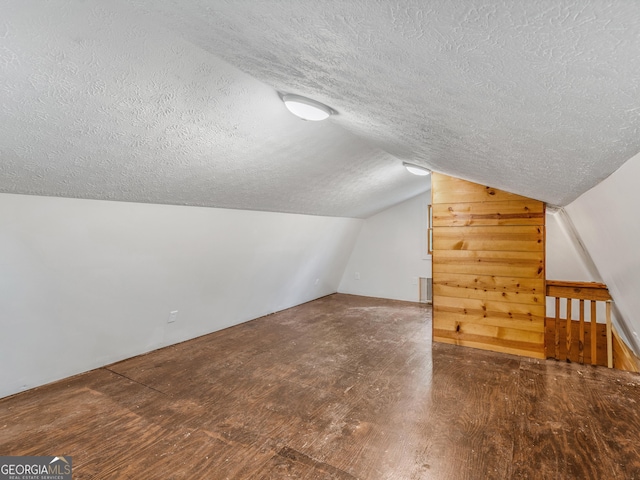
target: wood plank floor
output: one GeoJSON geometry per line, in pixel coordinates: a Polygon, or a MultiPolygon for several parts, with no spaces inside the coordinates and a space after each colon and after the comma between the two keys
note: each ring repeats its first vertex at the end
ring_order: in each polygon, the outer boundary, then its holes
{"type": "Polygon", "coordinates": [[[640,377],[624,372],[552,361],[533,360],[431,342],[431,309],[424,305],[336,294],[263,318],[33,390],[0,400],[0,455],[73,455],[74,479],[431,479],[640,479],[640,377]]]}

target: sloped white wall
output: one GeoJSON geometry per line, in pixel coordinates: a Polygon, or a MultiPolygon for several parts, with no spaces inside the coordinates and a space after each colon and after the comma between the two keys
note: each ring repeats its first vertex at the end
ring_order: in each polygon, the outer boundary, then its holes
{"type": "Polygon", "coordinates": [[[640,155],[636,155],[622,166],[618,171],[584,194],[565,208],[590,254],[603,280],[608,286],[616,306],[622,317],[618,321],[624,323],[631,345],[638,352],[638,335],[640,328],[640,191],[637,184],[640,177],[640,155]]]}
{"type": "Polygon", "coordinates": [[[428,191],[366,219],[353,249],[339,287],[339,292],[360,295],[410,301],[419,301],[418,277],[431,277],[431,258],[426,253],[427,207],[431,199],[431,192],[428,191]]]}
{"type": "MultiPolygon", "coordinates": [[[[601,281],[596,272],[591,271],[591,266],[581,253],[579,243],[572,230],[565,213],[561,211],[554,213],[549,213],[549,209],[546,216],[546,279],[551,280],[576,281],[590,282],[595,281],[601,281]]],[[[547,297],[546,304],[546,315],[550,317],[555,316],[555,300],[547,297]]],[[[599,321],[605,322],[604,305],[599,304],[597,317],[599,321]]],[[[579,319],[579,308],[576,300],[572,310],[572,318],[579,319]]],[[[561,303],[561,317],[566,319],[566,304],[564,299],[561,303]]],[[[590,309],[586,308],[585,318],[590,321],[590,309]]]]}
{"type": "Polygon", "coordinates": [[[546,218],[546,278],[550,280],[577,281],[589,282],[597,280],[591,272],[579,253],[575,241],[567,227],[563,221],[561,211],[555,214],[547,213],[546,218]]]}
{"type": "Polygon", "coordinates": [[[274,213],[0,194],[0,397],[223,328],[336,292],[345,266],[363,220],[274,213]],[[170,311],[178,310],[177,322],[167,324],[170,311]]]}

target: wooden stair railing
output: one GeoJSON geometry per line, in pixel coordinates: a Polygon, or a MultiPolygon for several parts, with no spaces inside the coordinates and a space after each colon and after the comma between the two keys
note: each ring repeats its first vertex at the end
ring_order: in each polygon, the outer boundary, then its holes
{"type": "Polygon", "coordinates": [[[546,356],[569,361],[576,358],[574,347],[573,330],[578,330],[577,353],[577,361],[583,365],[585,358],[585,302],[590,302],[590,322],[587,326],[589,333],[588,341],[590,345],[589,360],[592,365],[605,365],[609,368],[613,368],[613,340],[611,316],[611,298],[606,284],[591,282],[578,282],[556,281],[546,280],[546,296],[555,298],[555,318],[546,317],[547,325],[546,331],[549,335],[549,327],[553,328],[553,343],[545,341],[546,356]],[[606,325],[597,323],[597,305],[599,301],[605,302],[606,325]],[[579,300],[579,321],[572,320],[572,308],[574,299],[579,300]],[[603,358],[598,359],[598,350],[606,343],[606,364],[603,358]],[[566,319],[561,319],[561,299],[565,299],[566,305],[566,319]],[[561,344],[561,330],[565,330],[565,343],[561,344]],[[566,320],[566,324],[562,325],[560,320],[566,320]],[[554,347],[552,356],[549,348],[554,347]],[[565,358],[561,353],[563,349],[565,358]]]}

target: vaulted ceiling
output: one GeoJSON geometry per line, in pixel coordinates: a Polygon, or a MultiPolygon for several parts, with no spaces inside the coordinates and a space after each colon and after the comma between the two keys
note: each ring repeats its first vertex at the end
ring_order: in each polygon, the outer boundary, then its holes
{"type": "Polygon", "coordinates": [[[263,210],[338,216],[365,217],[429,189],[428,179],[410,176],[401,166],[403,159],[435,170],[563,206],[612,173],[640,149],[640,4],[633,1],[427,1],[155,0],[8,0],[0,4],[0,192],[263,210]],[[277,92],[299,93],[329,105],[339,113],[324,122],[304,122],[284,109],[277,92]]]}

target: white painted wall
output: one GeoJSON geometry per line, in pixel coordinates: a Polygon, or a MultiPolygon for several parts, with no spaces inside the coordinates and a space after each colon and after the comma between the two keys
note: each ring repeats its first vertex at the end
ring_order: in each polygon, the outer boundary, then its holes
{"type": "Polygon", "coordinates": [[[352,219],[261,212],[0,194],[0,397],[223,328],[336,292],[345,266],[363,221],[352,219]],[[171,310],[179,311],[176,323],[166,324],[171,310]]]}
{"type": "Polygon", "coordinates": [[[547,213],[546,218],[546,278],[550,280],[577,281],[589,282],[597,280],[581,257],[576,244],[569,227],[563,220],[562,212],[558,212],[554,214],[547,213]]]}
{"type": "Polygon", "coordinates": [[[633,346],[638,354],[638,339],[633,333],[640,334],[640,217],[637,210],[640,205],[640,190],[637,185],[640,174],[640,153],[628,161],[615,173],[571,203],[565,208],[590,254],[603,280],[608,286],[618,310],[622,316],[623,328],[627,328],[633,346]]]}
{"type": "MultiPolygon", "coordinates": [[[[566,213],[561,210],[554,213],[549,213],[549,208],[546,218],[546,278],[550,280],[577,281],[589,282],[594,281],[601,281],[596,272],[592,270],[592,266],[582,254],[579,242],[573,232],[566,213]]],[[[546,316],[555,317],[555,300],[551,298],[546,298],[546,316]]],[[[597,319],[601,322],[605,322],[605,304],[598,304],[597,319]]],[[[572,309],[572,319],[579,319],[579,304],[575,300],[572,309]]],[[[566,300],[561,300],[561,317],[566,319],[566,300]]],[[[587,307],[584,317],[590,322],[590,311],[587,307]]]]}
{"type": "Polygon", "coordinates": [[[427,207],[431,199],[431,192],[428,191],[366,219],[353,249],[339,287],[339,292],[367,296],[412,301],[419,301],[418,277],[431,277],[431,257],[426,254],[426,227],[427,207]]]}

